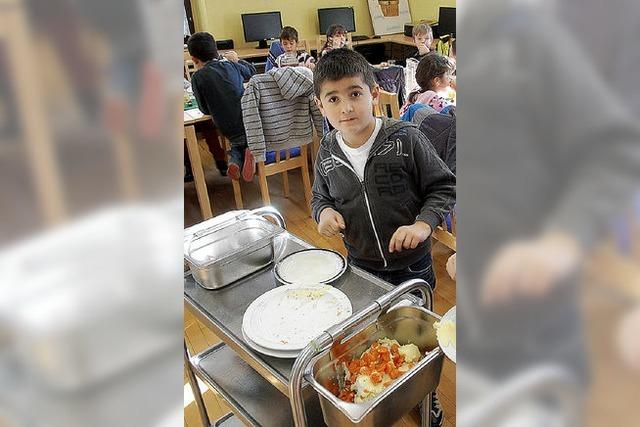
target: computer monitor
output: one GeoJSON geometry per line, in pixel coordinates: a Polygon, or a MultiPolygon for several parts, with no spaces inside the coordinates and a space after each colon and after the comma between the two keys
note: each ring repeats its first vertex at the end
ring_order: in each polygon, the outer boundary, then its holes
{"type": "Polygon", "coordinates": [[[249,13],[241,15],[245,41],[250,42],[258,41],[259,43],[258,48],[264,49],[268,47],[267,40],[279,38],[282,27],[281,12],[263,12],[261,13],[249,13]]]}
{"type": "Polygon", "coordinates": [[[456,8],[452,7],[439,7],[438,32],[441,37],[442,36],[452,34],[455,36],[456,30],[456,8]]]}
{"type": "Polygon", "coordinates": [[[318,9],[319,33],[325,35],[329,26],[333,24],[339,24],[345,27],[347,32],[355,32],[355,26],[354,11],[352,7],[337,7],[333,8],[326,8],[318,9]]]}

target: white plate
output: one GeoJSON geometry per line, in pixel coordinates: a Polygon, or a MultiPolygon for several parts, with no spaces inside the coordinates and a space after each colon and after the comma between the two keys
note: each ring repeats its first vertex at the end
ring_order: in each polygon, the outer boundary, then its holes
{"type": "Polygon", "coordinates": [[[299,350],[289,351],[282,351],[270,349],[260,346],[247,337],[247,336],[243,328],[242,332],[243,338],[248,345],[256,351],[263,354],[274,357],[279,358],[297,358],[300,352],[299,350]]]}
{"type": "MultiPolygon", "coordinates": [[[[456,345],[443,346],[440,340],[438,333],[437,334],[437,338],[440,346],[445,354],[452,362],[456,363],[456,345]]],[[[445,313],[440,322],[441,324],[446,321],[452,321],[456,326],[456,306],[455,306],[445,313]]]]}
{"type": "Polygon", "coordinates": [[[343,274],[347,267],[347,263],[344,257],[337,252],[325,249],[319,249],[315,248],[298,251],[288,255],[280,260],[276,265],[274,271],[277,278],[282,282],[286,284],[309,284],[313,285],[318,284],[329,283],[335,280],[343,274]]]}
{"type": "Polygon", "coordinates": [[[329,285],[306,286],[296,285],[284,285],[271,290],[257,298],[247,309],[243,317],[242,327],[248,338],[256,344],[267,349],[282,351],[301,350],[314,338],[321,334],[325,330],[349,317],[352,313],[352,307],[348,298],[344,293],[329,285]]]}

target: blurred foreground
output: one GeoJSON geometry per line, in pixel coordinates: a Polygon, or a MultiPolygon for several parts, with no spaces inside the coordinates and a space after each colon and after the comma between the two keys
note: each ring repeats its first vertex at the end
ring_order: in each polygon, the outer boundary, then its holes
{"type": "Polygon", "coordinates": [[[182,254],[182,152],[178,105],[181,95],[181,5],[171,1],[134,1],[4,0],[0,2],[0,214],[3,223],[0,232],[0,426],[136,426],[177,425],[182,422],[182,254]]]}
{"type": "Polygon", "coordinates": [[[458,1],[458,136],[458,294],[458,422],[460,426],[493,426],[636,425],[640,409],[632,401],[640,390],[640,143],[638,87],[634,73],[640,63],[640,52],[635,45],[640,29],[635,20],[639,3],[628,1],[531,1],[491,0],[484,2],[458,1]]]}

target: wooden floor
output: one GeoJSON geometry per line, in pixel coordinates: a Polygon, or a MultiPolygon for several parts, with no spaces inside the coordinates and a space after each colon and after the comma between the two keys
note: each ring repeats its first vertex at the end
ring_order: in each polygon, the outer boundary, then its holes
{"type": "MultiPolygon", "coordinates": [[[[340,238],[326,238],[319,235],[316,230],[316,224],[306,213],[302,191],[301,177],[299,171],[289,172],[290,189],[291,193],[288,199],[283,197],[282,182],[280,176],[269,177],[271,203],[284,215],[287,225],[288,231],[317,247],[334,249],[346,255],[344,246],[340,238]]],[[[455,284],[447,275],[444,266],[451,252],[448,248],[436,243],[433,250],[435,271],[438,283],[434,298],[434,311],[443,314],[457,302],[455,284]]],[[[230,179],[221,177],[216,171],[207,171],[207,182],[214,216],[236,208],[230,179]]],[[[455,426],[456,384],[455,365],[445,359],[438,395],[444,411],[446,427],[455,426]]],[[[185,309],[184,332],[189,350],[193,353],[199,352],[221,341],[185,309]]],[[[185,184],[184,204],[185,227],[201,221],[200,211],[193,183],[185,184]]],[[[203,384],[200,389],[205,390],[204,397],[212,422],[230,411],[225,402],[203,384]]],[[[199,415],[185,375],[185,399],[184,426],[201,427],[199,415]]],[[[242,194],[246,209],[253,209],[262,205],[257,180],[252,183],[242,183],[242,194]]],[[[416,413],[410,413],[397,422],[393,427],[407,427],[420,425],[416,413]]]]}

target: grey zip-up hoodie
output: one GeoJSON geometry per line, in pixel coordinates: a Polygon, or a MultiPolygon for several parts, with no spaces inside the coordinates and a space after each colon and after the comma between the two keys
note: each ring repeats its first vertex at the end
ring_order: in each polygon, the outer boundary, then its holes
{"type": "Polygon", "coordinates": [[[361,266],[376,271],[390,271],[403,269],[416,262],[430,251],[430,238],[415,248],[389,254],[388,247],[392,236],[400,226],[414,224],[416,220],[424,221],[434,229],[440,224],[455,202],[455,177],[439,157],[430,142],[412,123],[383,118],[382,127],[370,151],[364,171],[364,182],[361,182],[337,142],[335,130],[323,138],[317,158],[313,188],[312,208],[314,218],[317,222],[323,209],[330,207],[339,212],[345,220],[344,241],[350,256],[361,266]]]}
{"type": "Polygon", "coordinates": [[[312,73],[310,69],[303,67],[284,67],[273,69],[267,73],[253,76],[246,87],[241,101],[242,112],[248,145],[257,161],[264,161],[266,152],[298,147],[312,142],[312,129],[314,125],[318,135],[322,135],[322,115],[314,101],[312,73]]]}

